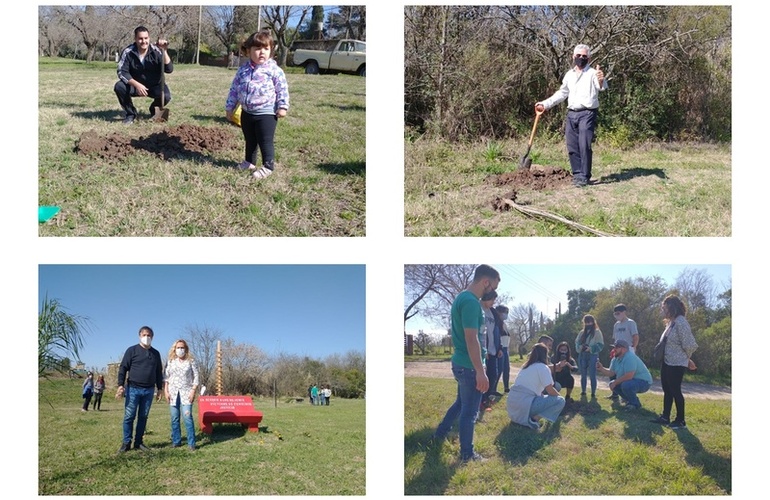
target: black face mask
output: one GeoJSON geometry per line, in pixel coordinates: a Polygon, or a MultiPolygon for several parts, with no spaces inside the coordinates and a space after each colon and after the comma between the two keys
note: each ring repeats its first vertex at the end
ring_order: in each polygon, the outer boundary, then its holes
{"type": "Polygon", "coordinates": [[[588,62],[588,58],[583,56],[574,56],[574,61],[577,66],[582,69],[586,66],[588,62]]]}

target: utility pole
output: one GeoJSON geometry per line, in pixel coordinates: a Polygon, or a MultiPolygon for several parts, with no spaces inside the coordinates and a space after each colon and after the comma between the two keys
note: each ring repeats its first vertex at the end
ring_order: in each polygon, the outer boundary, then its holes
{"type": "Polygon", "coordinates": [[[201,34],[202,12],[202,6],[199,6],[199,16],[198,31],[198,35],[196,51],[196,65],[199,65],[200,46],[201,40],[201,34]]]}

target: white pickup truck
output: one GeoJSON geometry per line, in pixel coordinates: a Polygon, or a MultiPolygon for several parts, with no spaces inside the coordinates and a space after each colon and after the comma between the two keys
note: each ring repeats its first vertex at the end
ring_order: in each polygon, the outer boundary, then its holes
{"type": "Polygon", "coordinates": [[[366,73],[366,42],[348,39],[338,40],[296,41],[292,44],[293,56],[293,65],[305,67],[305,74],[316,74],[324,72],[337,72],[352,73],[364,77],[366,73]]]}

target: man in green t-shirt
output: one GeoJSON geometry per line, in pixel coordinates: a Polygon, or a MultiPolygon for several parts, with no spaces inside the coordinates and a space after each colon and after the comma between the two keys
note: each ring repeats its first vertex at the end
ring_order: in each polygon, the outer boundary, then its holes
{"type": "Polygon", "coordinates": [[[454,299],[451,310],[451,325],[452,339],[455,351],[452,357],[452,371],[458,385],[457,398],[447,411],[444,418],[437,428],[434,435],[434,439],[442,439],[446,437],[455,421],[459,419],[460,454],[462,462],[484,460],[473,448],[473,436],[476,419],[483,393],[489,389],[489,381],[484,369],[484,360],[486,353],[483,341],[480,337],[484,323],[484,316],[479,300],[484,294],[495,290],[500,282],[500,274],[489,265],[481,265],[476,268],[472,283],[454,299]]]}

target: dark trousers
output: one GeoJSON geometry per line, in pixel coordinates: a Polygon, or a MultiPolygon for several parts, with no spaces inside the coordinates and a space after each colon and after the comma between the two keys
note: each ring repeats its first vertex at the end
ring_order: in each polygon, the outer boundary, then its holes
{"type": "Polygon", "coordinates": [[[570,164],[574,180],[587,181],[591,180],[592,160],[592,144],[594,137],[597,119],[598,110],[584,110],[582,111],[568,111],[566,125],[565,135],[570,164]]]}
{"type": "Polygon", "coordinates": [[[501,358],[498,358],[498,370],[497,379],[495,383],[495,388],[497,387],[497,383],[502,377],[504,391],[508,391],[510,387],[510,359],[509,352],[507,347],[503,347],[502,350],[503,354],[501,358]]]}
{"type": "Polygon", "coordinates": [[[86,411],[87,411],[92,398],[92,393],[90,392],[88,393],[83,395],[83,397],[84,401],[82,409],[86,411]]]}
{"type": "Polygon", "coordinates": [[[102,397],[102,393],[97,393],[95,392],[93,396],[94,397],[93,402],[93,407],[95,410],[98,409],[100,410],[100,408],[102,397]]]}
{"type": "Polygon", "coordinates": [[[486,374],[489,381],[489,386],[488,391],[484,394],[482,399],[482,403],[488,401],[489,395],[496,392],[496,384],[498,379],[497,374],[498,368],[497,370],[498,362],[496,357],[487,356],[486,361],[486,374]]]}
{"type": "Polygon", "coordinates": [[[681,390],[681,386],[686,367],[680,366],[670,366],[663,362],[661,369],[661,383],[664,394],[664,400],[662,416],[670,419],[670,415],[673,402],[676,407],[676,421],[685,421],[685,404],[684,397],[681,390]]]}
{"type": "Polygon", "coordinates": [[[253,115],[242,111],[241,118],[241,126],[246,145],[245,154],[245,160],[256,165],[257,163],[255,158],[257,149],[261,151],[262,166],[270,170],[274,170],[274,137],[278,119],[276,115],[272,114],[266,115],[253,115]]]}
{"type": "MultiPolygon", "coordinates": [[[[125,83],[121,79],[114,85],[114,90],[120,105],[127,116],[137,116],[137,111],[133,104],[133,97],[137,97],[136,91],[134,87],[125,83]]],[[[152,116],[153,108],[161,106],[161,96],[160,85],[148,88],[148,97],[154,99],[149,109],[152,116]]],[[[165,99],[164,108],[171,100],[171,94],[168,85],[164,86],[165,99]]]]}

